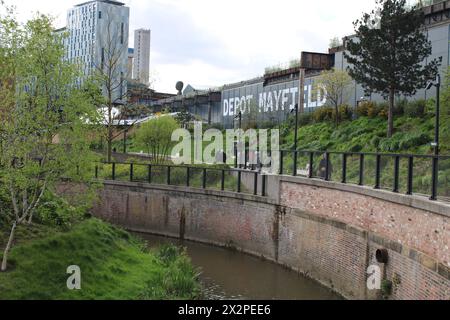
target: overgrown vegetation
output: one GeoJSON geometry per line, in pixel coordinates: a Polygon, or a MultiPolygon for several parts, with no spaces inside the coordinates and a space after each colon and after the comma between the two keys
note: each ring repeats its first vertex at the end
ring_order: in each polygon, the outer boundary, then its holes
{"type": "MultiPolygon", "coordinates": [[[[99,121],[99,114],[95,108],[89,80],[81,88],[73,85],[81,74],[80,66],[70,63],[63,59],[64,53],[63,39],[53,33],[52,21],[49,17],[39,14],[24,24],[18,23],[13,10],[2,6],[6,13],[0,16],[0,149],[0,187],[2,193],[7,193],[1,204],[11,209],[0,212],[10,223],[10,234],[8,243],[4,248],[1,271],[6,271],[8,252],[13,244],[16,227],[25,224],[31,224],[44,194],[55,187],[62,178],[67,178],[90,185],[92,168],[95,156],[89,149],[89,132],[95,129],[99,121]]],[[[89,194],[89,188],[82,194],[89,194]]]]}
{"type": "MultiPolygon", "coordinates": [[[[200,286],[197,280],[197,274],[185,252],[175,247],[164,247],[149,251],[144,243],[126,232],[96,219],[89,219],[64,232],[58,228],[41,225],[24,226],[19,228],[17,234],[18,244],[11,250],[10,257],[13,268],[7,272],[0,274],[0,299],[50,299],[55,300],[80,299],[194,299],[199,295],[200,286]],[[66,270],[69,265],[78,265],[82,271],[81,290],[70,291],[66,288],[67,277],[66,270]]],[[[0,237],[0,247],[5,244],[0,237]]]]}

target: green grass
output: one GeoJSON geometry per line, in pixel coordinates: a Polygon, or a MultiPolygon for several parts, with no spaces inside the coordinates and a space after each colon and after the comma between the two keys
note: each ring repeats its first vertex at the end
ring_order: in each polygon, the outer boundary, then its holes
{"type": "MultiPolygon", "coordinates": [[[[435,118],[430,112],[419,118],[412,118],[405,116],[395,116],[395,134],[390,138],[386,138],[387,120],[380,118],[361,117],[353,121],[345,121],[336,128],[335,124],[331,122],[323,122],[306,125],[299,128],[298,150],[316,151],[361,152],[397,153],[406,154],[433,154],[431,143],[434,139],[434,126],[435,118]]],[[[413,193],[430,194],[431,190],[431,159],[424,159],[416,158],[414,164],[413,193]]],[[[439,166],[438,195],[444,197],[450,197],[450,160],[441,160],[439,166]]],[[[381,166],[381,188],[392,190],[394,177],[394,158],[383,156],[381,166]]],[[[359,156],[352,156],[347,159],[347,182],[352,183],[357,183],[359,179],[359,156]]],[[[365,156],[365,185],[375,186],[375,156],[365,156]]],[[[441,125],[442,132],[441,141],[441,154],[450,154],[450,141],[445,134],[450,126],[447,119],[443,118],[441,125]]],[[[331,155],[331,162],[333,169],[332,180],[341,181],[342,156],[338,155],[331,155]]],[[[285,126],[282,131],[284,144],[282,149],[291,149],[294,143],[294,129],[285,126]]],[[[407,170],[407,159],[402,159],[400,163],[400,192],[406,192],[407,170]]],[[[293,158],[291,154],[285,154],[283,165],[285,174],[292,174],[293,158]]],[[[309,160],[309,155],[299,155],[298,168],[305,168],[309,160]]],[[[315,156],[315,163],[314,172],[318,171],[318,164],[323,155],[319,152],[315,156]]]]}
{"type": "Polygon", "coordinates": [[[163,248],[148,252],[144,243],[122,230],[95,219],[90,219],[80,223],[67,232],[60,232],[44,227],[34,227],[38,232],[21,230],[18,235],[19,242],[10,252],[10,268],[8,272],[0,274],[0,299],[27,299],[75,300],[108,299],[116,300],[129,299],[193,299],[199,295],[199,285],[196,279],[196,273],[187,256],[177,248],[163,248]],[[81,269],[81,291],[71,291],[67,289],[66,282],[69,276],[66,272],[69,265],[78,265],[81,269]],[[30,237],[30,232],[35,233],[35,237],[30,237]],[[167,251],[171,252],[168,259],[167,251]]]}

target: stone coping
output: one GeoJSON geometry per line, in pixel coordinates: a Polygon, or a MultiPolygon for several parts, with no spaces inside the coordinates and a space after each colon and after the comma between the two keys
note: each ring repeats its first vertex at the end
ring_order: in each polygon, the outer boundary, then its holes
{"type": "Polygon", "coordinates": [[[136,188],[156,190],[165,191],[169,191],[181,193],[185,193],[196,194],[226,198],[249,201],[267,204],[272,205],[278,205],[278,203],[270,198],[257,195],[227,191],[216,190],[172,185],[165,185],[153,184],[138,182],[126,182],[122,181],[102,180],[101,183],[111,186],[126,187],[131,189],[136,188]]]}
{"type": "Polygon", "coordinates": [[[426,196],[412,195],[407,195],[399,193],[395,193],[390,191],[372,188],[365,186],[354,185],[316,179],[310,179],[301,177],[283,176],[279,176],[280,183],[285,182],[331,189],[363,195],[406,206],[427,211],[447,217],[450,217],[450,203],[446,203],[441,201],[430,201],[426,196]]]}

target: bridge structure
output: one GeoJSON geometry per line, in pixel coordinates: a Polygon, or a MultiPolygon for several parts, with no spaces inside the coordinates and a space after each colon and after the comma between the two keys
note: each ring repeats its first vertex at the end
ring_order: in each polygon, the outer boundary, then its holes
{"type": "MultiPolygon", "coordinates": [[[[412,181],[415,177],[413,164],[419,162],[414,155],[357,154],[345,153],[338,155],[342,162],[339,170],[334,170],[334,177],[327,175],[319,179],[315,173],[315,153],[301,151],[307,157],[310,165],[304,177],[294,167],[290,174],[283,173],[269,176],[243,168],[222,168],[175,166],[159,166],[130,163],[113,163],[96,166],[96,178],[105,186],[100,191],[100,196],[92,211],[95,216],[133,231],[155,234],[227,247],[267,259],[297,271],[316,280],[349,299],[450,299],[450,204],[439,197],[442,184],[431,185],[429,195],[414,193],[412,181]],[[383,188],[380,169],[386,156],[393,159],[392,189],[383,188]],[[368,181],[364,164],[369,156],[375,157],[374,185],[366,186],[360,182],[368,181]],[[351,158],[356,157],[361,170],[357,174],[357,183],[346,181],[351,158]],[[374,279],[373,268],[380,270],[381,289],[374,289],[367,283],[374,279]],[[400,163],[407,162],[406,179],[401,179],[400,163]]],[[[436,161],[432,155],[424,161],[436,161]]],[[[449,157],[441,157],[438,161],[447,161],[449,157]]],[[[435,172],[431,164],[425,169],[435,172]]],[[[331,164],[326,164],[326,171],[331,170],[331,164]]]]}

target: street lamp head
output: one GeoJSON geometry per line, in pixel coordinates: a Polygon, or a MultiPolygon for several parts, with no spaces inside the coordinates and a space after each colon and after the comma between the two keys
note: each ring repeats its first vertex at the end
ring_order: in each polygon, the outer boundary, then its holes
{"type": "Polygon", "coordinates": [[[289,111],[292,113],[293,113],[297,111],[298,109],[298,104],[295,104],[294,108],[289,111]]]}
{"type": "Polygon", "coordinates": [[[432,81],[428,82],[426,89],[426,90],[430,90],[433,86],[439,87],[441,84],[441,77],[439,73],[438,75],[437,73],[436,78],[434,82],[432,81]]]}

